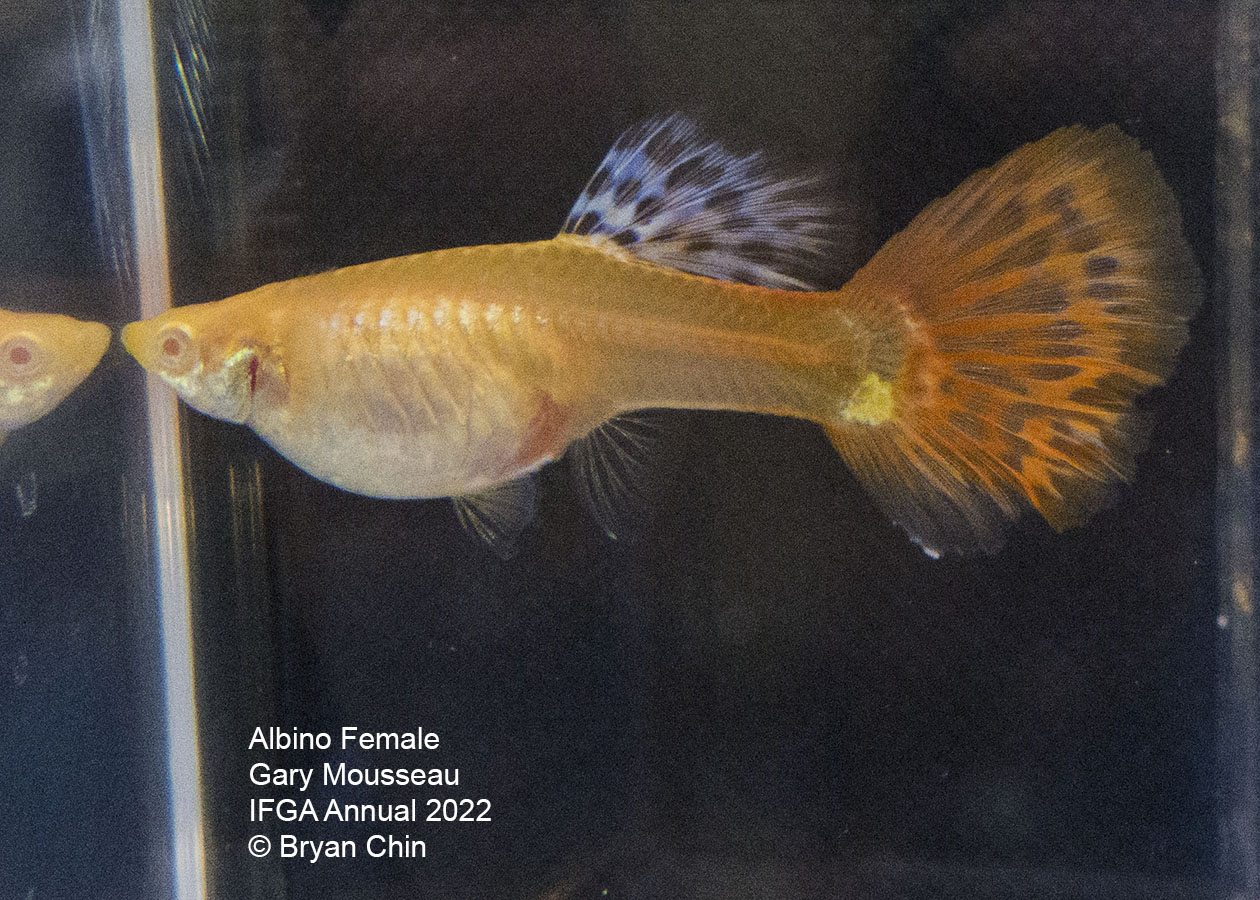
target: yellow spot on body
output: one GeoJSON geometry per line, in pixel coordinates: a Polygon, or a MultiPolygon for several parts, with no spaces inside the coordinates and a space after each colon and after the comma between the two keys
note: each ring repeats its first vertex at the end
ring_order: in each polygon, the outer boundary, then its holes
{"type": "Polygon", "coordinates": [[[848,404],[841,412],[842,417],[849,422],[868,425],[877,425],[889,420],[894,415],[894,404],[891,384],[875,373],[869,373],[854,392],[848,404]]]}

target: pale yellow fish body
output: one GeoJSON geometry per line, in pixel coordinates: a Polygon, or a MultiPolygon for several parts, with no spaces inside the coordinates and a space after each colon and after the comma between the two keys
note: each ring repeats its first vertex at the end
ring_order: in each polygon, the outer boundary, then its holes
{"type": "Polygon", "coordinates": [[[107,349],[111,338],[110,330],[103,324],[82,321],[56,314],[14,312],[0,309],[0,441],[9,432],[38,420],[51,411],[91,373],[107,349]]]}
{"type": "Polygon", "coordinates": [[[861,311],[840,309],[835,294],[774,290],[713,280],[654,265],[585,239],[563,236],[548,241],[444,250],[370,263],[269,285],[222,301],[173,310],[155,319],[127,326],[122,341],[144,365],[162,374],[196,408],[195,380],[163,371],[160,335],[176,328],[187,334],[205,372],[237,353],[236,410],[208,403],[205,411],[247,424],[284,455],[315,476],[354,492],[380,497],[413,498],[467,494],[511,479],[556,458],[568,444],[618,413],[649,407],[758,411],[828,421],[839,418],[871,367],[872,330],[861,311]]]}

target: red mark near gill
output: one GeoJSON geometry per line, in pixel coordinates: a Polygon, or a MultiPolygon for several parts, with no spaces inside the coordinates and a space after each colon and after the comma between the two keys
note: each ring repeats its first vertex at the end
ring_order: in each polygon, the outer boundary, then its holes
{"type": "Polygon", "coordinates": [[[257,356],[252,356],[249,365],[250,387],[251,395],[255,392],[257,381],[257,377],[259,365],[259,361],[257,356]]]}

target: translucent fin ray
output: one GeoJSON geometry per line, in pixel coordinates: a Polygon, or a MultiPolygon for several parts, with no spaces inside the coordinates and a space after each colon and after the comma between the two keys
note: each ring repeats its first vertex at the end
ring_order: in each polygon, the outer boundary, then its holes
{"type": "Polygon", "coordinates": [[[624,133],[606,156],[571,210],[561,233],[588,237],[658,264],[707,277],[777,288],[807,290],[821,270],[834,243],[832,236],[833,209],[819,198],[823,189],[817,178],[776,176],[759,153],[740,157],[703,138],[694,124],[679,115],[646,122],[624,133]]]}
{"type": "Polygon", "coordinates": [[[484,542],[502,559],[511,558],[517,552],[519,536],[535,517],[537,506],[537,478],[531,475],[498,485],[478,492],[452,497],[452,501],[460,523],[469,532],[484,542]]]}
{"type": "Polygon", "coordinates": [[[637,535],[637,525],[655,504],[656,496],[653,486],[659,483],[653,476],[649,461],[657,442],[661,426],[659,415],[649,411],[618,415],[570,445],[567,452],[571,461],[573,482],[589,511],[610,538],[624,540],[637,535]]]}

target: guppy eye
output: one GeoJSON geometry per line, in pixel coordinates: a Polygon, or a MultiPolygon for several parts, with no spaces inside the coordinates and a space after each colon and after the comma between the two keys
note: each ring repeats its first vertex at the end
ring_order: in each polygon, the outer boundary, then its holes
{"type": "Polygon", "coordinates": [[[194,351],[191,338],[182,327],[170,327],[159,333],[157,337],[158,361],[163,370],[173,374],[179,374],[189,370],[194,360],[194,351]]]}
{"type": "Polygon", "coordinates": [[[0,377],[11,379],[26,379],[38,375],[44,366],[45,354],[36,339],[30,335],[18,334],[10,337],[0,345],[0,377]]]}

